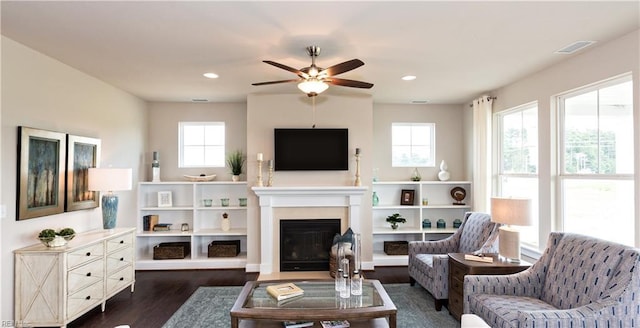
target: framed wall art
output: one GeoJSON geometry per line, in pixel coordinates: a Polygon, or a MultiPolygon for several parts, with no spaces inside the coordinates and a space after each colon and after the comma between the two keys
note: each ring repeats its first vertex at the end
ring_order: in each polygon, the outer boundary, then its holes
{"type": "Polygon", "coordinates": [[[415,190],[409,190],[403,189],[401,192],[401,197],[400,204],[403,205],[414,205],[415,190]]]}
{"type": "Polygon", "coordinates": [[[17,220],[21,220],[55,214],[64,212],[64,164],[66,149],[66,134],[57,132],[36,129],[19,126],[18,131],[18,161],[17,165],[18,171],[17,196],[17,220]]]}
{"type": "Polygon", "coordinates": [[[99,191],[88,191],[88,169],[97,167],[99,163],[100,149],[101,141],[100,139],[71,135],[67,135],[67,160],[66,183],[66,194],[65,211],[73,211],[98,207],[99,203],[99,191]]]}
{"type": "Polygon", "coordinates": [[[172,207],[172,195],[171,191],[162,191],[158,192],[158,207],[172,207]]]}

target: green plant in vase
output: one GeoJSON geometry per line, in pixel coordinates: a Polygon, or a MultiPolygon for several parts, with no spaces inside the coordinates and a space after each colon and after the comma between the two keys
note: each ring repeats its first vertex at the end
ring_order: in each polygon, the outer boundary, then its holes
{"type": "Polygon", "coordinates": [[[399,213],[394,213],[386,218],[386,222],[391,223],[391,228],[395,230],[396,229],[398,228],[398,224],[401,223],[406,223],[406,219],[402,217],[399,213]]]}
{"type": "Polygon", "coordinates": [[[244,155],[241,150],[236,150],[228,155],[226,160],[227,164],[231,170],[232,176],[232,181],[239,181],[239,177],[242,173],[242,170],[246,159],[244,155]]]}

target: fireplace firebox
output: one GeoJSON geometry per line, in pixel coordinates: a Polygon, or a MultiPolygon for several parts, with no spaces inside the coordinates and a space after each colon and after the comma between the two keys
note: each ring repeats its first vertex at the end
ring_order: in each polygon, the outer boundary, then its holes
{"type": "Polygon", "coordinates": [[[329,254],[332,244],[334,236],[340,233],[341,219],[306,219],[302,220],[280,220],[280,272],[293,271],[329,271],[329,254]]]}

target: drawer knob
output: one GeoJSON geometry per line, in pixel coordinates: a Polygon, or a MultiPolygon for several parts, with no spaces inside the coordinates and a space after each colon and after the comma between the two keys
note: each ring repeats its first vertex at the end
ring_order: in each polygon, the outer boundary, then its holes
{"type": "Polygon", "coordinates": [[[124,240],[122,240],[121,239],[120,244],[124,244],[124,240]]]}
{"type": "Polygon", "coordinates": [[[123,281],[124,281],[124,277],[122,277],[118,280],[123,281]]]}
{"type": "Polygon", "coordinates": [[[91,256],[91,252],[87,252],[86,255],[87,256],[91,256]]]}
{"type": "Polygon", "coordinates": [[[86,300],[90,300],[91,298],[90,294],[89,296],[86,297],[86,300]]]}
{"type": "Polygon", "coordinates": [[[120,261],[124,261],[124,257],[122,257],[121,256],[120,261]]]}
{"type": "Polygon", "coordinates": [[[88,277],[92,276],[91,275],[91,272],[89,272],[85,275],[88,277]]]}

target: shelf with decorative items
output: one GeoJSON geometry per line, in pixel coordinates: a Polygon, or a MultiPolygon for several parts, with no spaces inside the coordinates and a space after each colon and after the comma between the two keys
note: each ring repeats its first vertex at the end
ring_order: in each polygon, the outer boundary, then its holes
{"type": "Polygon", "coordinates": [[[374,201],[377,197],[377,205],[373,200],[372,215],[373,247],[373,257],[374,265],[407,265],[408,258],[407,254],[386,254],[385,249],[385,242],[389,243],[407,241],[438,240],[449,236],[457,231],[465,212],[472,210],[472,200],[469,194],[471,186],[471,181],[374,181],[373,185],[374,201]],[[396,213],[407,221],[398,224],[398,228],[393,229],[387,219],[396,213]]]}
{"type": "Polygon", "coordinates": [[[138,194],[137,256],[136,269],[141,270],[172,269],[246,268],[247,214],[247,181],[241,181],[174,181],[172,182],[139,182],[138,194]],[[209,245],[228,242],[239,247],[234,256],[210,256],[209,245]],[[165,257],[158,259],[158,246],[175,246],[179,243],[188,249],[178,253],[177,257],[165,257]]]}

